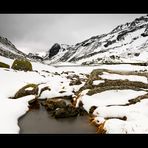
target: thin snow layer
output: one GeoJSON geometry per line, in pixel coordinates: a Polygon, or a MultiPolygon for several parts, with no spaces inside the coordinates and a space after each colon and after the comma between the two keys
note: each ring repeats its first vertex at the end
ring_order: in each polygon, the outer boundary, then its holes
{"type": "Polygon", "coordinates": [[[82,92],[81,96],[79,100],[79,101],[81,100],[84,105],[83,107],[87,110],[88,113],[90,111],[88,110],[92,107],[90,106],[98,106],[98,107],[110,105],[115,105],[124,104],[128,103],[128,100],[132,99],[138,96],[146,94],[146,92],[144,91],[136,91],[128,89],[126,90],[110,90],[95,94],[91,96],[87,95],[88,90],[85,90],[85,92],[82,92]]]}
{"type": "Polygon", "coordinates": [[[93,83],[93,85],[99,85],[100,83],[104,83],[106,81],[102,80],[94,80],[93,83]]]}
{"type": "Polygon", "coordinates": [[[73,88],[69,86],[69,82],[70,82],[69,80],[65,78],[61,78],[60,76],[56,76],[49,78],[47,83],[45,84],[41,84],[39,87],[39,92],[40,92],[42,88],[47,87],[49,87],[51,90],[50,91],[48,90],[45,91],[41,94],[40,99],[45,98],[51,98],[63,96],[68,96],[73,95],[73,88]],[[64,93],[60,93],[60,91],[64,91],[64,93]]]}
{"type": "Polygon", "coordinates": [[[14,95],[19,89],[27,84],[33,83],[37,84],[45,81],[45,79],[37,73],[35,72],[27,72],[19,71],[15,72],[14,70],[9,69],[9,71],[3,70],[5,69],[0,69],[0,91],[2,92],[1,95],[4,95],[6,97],[10,97],[14,96],[14,95]]]}
{"type": "Polygon", "coordinates": [[[144,83],[148,83],[148,81],[146,77],[142,76],[130,75],[126,75],[112,74],[111,73],[103,72],[103,75],[100,75],[98,76],[104,79],[117,80],[118,79],[125,80],[126,79],[130,81],[139,81],[144,83]]]}

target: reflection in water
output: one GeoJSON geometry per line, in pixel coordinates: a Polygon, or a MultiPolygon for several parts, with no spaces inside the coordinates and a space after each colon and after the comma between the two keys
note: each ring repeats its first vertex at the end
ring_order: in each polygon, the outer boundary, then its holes
{"type": "Polygon", "coordinates": [[[33,109],[31,110],[24,116],[19,119],[20,134],[58,134],[95,134],[96,132],[96,128],[93,126],[89,124],[87,116],[82,116],[63,119],[56,119],[52,118],[48,112],[46,111],[44,107],[40,105],[40,109],[38,110],[33,109]]]}

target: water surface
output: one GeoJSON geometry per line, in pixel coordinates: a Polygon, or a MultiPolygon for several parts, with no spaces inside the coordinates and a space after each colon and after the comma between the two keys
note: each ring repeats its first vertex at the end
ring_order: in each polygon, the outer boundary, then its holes
{"type": "Polygon", "coordinates": [[[96,128],[93,126],[89,124],[88,116],[83,116],[67,118],[57,119],[53,118],[45,109],[42,105],[40,105],[40,109],[33,109],[31,110],[22,117],[19,120],[20,134],[95,134],[96,132],[96,128]]]}

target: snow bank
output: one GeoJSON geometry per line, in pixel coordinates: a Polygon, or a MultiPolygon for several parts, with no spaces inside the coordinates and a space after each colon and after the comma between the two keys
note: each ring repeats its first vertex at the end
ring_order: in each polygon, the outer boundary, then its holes
{"type": "MultiPolygon", "coordinates": [[[[18,118],[22,116],[24,114],[25,114],[28,109],[28,101],[34,99],[35,97],[34,95],[30,95],[30,96],[23,97],[18,99],[11,99],[5,98],[0,99],[0,120],[1,118],[0,127],[0,133],[3,134],[10,134],[19,133],[20,127],[19,129],[18,122],[18,118]]],[[[1,98],[1,95],[0,97],[1,98]]]]}
{"type": "Polygon", "coordinates": [[[105,72],[103,72],[103,75],[100,75],[98,76],[104,79],[117,80],[117,79],[126,80],[126,79],[130,81],[137,81],[145,83],[148,83],[148,82],[147,78],[143,76],[129,75],[125,75],[113,74],[105,72]]]}
{"type": "Polygon", "coordinates": [[[138,96],[146,94],[146,92],[144,91],[138,91],[130,90],[126,89],[128,90],[110,90],[95,94],[91,96],[85,94],[89,91],[87,90],[85,90],[85,93],[84,91],[79,99],[79,101],[81,100],[84,105],[84,107],[89,113],[89,109],[92,107],[90,106],[99,106],[97,107],[111,105],[125,104],[129,102],[127,101],[138,96]]]}
{"type": "Polygon", "coordinates": [[[148,119],[148,109],[147,111],[148,105],[148,100],[147,99],[141,100],[141,102],[128,106],[117,106],[103,107],[99,107],[94,111],[94,115],[98,115],[99,112],[99,117],[100,117],[103,119],[101,120],[98,118],[94,119],[100,124],[102,121],[104,118],[109,117],[119,118],[120,117],[126,116],[127,120],[113,119],[109,119],[105,121],[104,128],[107,132],[105,133],[118,133],[122,134],[127,133],[135,133],[137,134],[148,133],[148,125],[147,127],[148,119]],[[99,119],[100,121],[100,123],[99,123],[99,119]]]}

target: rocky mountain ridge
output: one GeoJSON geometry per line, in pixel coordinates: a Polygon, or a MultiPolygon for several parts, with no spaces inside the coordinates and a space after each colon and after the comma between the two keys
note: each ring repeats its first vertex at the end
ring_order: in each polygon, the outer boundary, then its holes
{"type": "Polygon", "coordinates": [[[14,59],[15,58],[28,58],[32,60],[40,61],[46,64],[54,64],[63,62],[67,62],[75,64],[82,64],[87,65],[91,64],[110,63],[143,63],[148,62],[148,15],[147,15],[137,18],[131,22],[128,22],[124,24],[122,24],[118,26],[109,32],[110,33],[95,36],[74,45],[70,45],[55,43],[48,51],[44,52],[44,51],[36,53],[30,53],[27,55],[24,53],[18,50],[7,38],[0,37],[0,55],[3,56],[14,59]]]}

